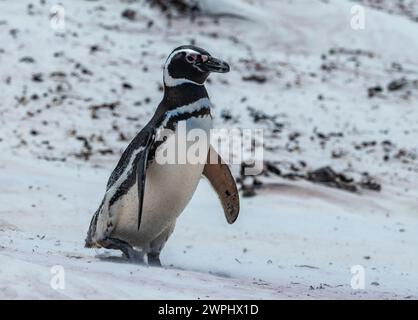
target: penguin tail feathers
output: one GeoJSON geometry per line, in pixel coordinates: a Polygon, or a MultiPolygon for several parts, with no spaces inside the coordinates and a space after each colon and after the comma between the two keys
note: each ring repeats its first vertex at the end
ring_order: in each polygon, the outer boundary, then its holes
{"type": "Polygon", "coordinates": [[[85,243],[84,247],[87,248],[93,248],[94,246],[93,242],[91,241],[92,240],[87,238],[85,241],[85,243]]]}
{"type": "Polygon", "coordinates": [[[100,243],[94,241],[89,237],[88,236],[85,240],[85,243],[84,247],[87,248],[100,248],[102,247],[100,243]]]}
{"type": "Polygon", "coordinates": [[[90,232],[89,232],[85,240],[85,244],[84,247],[87,248],[93,248],[95,247],[95,243],[92,240],[92,238],[90,232]]]}
{"type": "Polygon", "coordinates": [[[103,201],[99,208],[95,213],[92,218],[90,224],[85,241],[85,248],[92,248],[99,247],[96,241],[93,240],[94,237],[92,236],[94,235],[96,231],[97,223],[98,216],[103,204],[103,201]]]}

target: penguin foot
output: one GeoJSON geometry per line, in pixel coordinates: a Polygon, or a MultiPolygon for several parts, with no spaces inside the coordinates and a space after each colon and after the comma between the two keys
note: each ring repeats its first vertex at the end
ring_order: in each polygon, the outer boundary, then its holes
{"type": "Polygon", "coordinates": [[[158,267],[162,267],[161,262],[159,256],[161,254],[157,253],[150,253],[146,256],[148,256],[148,264],[151,266],[158,267]]]}
{"type": "Polygon", "coordinates": [[[122,251],[124,256],[129,260],[133,262],[141,264],[144,263],[144,255],[140,252],[136,251],[131,245],[124,241],[119,239],[113,238],[108,237],[100,241],[100,245],[105,248],[108,249],[113,249],[120,250],[122,251]]]}
{"type": "Polygon", "coordinates": [[[133,250],[128,253],[123,252],[123,254],[130,262],[138,264],[144,264],[144,255],[142,252],[138,252],[138,251],[132,248],[132,249],[133,250]]]}

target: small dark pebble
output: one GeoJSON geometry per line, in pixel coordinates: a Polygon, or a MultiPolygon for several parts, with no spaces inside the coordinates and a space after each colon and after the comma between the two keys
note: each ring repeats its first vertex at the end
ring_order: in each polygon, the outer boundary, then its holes
{"type": "Polygon", "coordinates": [[[134,21],[136,17],[136,11],[131,9],[128,9],[124,10],[121,14],[122,17],[127,19],[131,21],[134,21]]]}

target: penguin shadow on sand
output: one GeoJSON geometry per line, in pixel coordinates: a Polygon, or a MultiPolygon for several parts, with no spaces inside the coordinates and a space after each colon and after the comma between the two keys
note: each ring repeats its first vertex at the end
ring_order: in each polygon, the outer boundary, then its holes
{"type": "MultiPolygon", "coordinates": [[[[95,256],[94,256],[97,260],[105,262],[110,262],[114,263],[127,264],[142,266],[152,267],[154,266],[147,263],[147,259],[144,257],[142,261],[140,260],[133,261],[125,255],[123,254],[119,254],[109,251],[101,252],[100,253],[98,249],[97,252],[95,256]]],[[[164,266],[160,266],[158,267],[162,267],[164,266]]]]}
{"type": "MultiPolygon", "coordinates": [[[[145,258],[143,262],[138,262],[134,263],[134,265],[146,267],[156,267],[167,270],[178,271],[184,271],[191,272],[199,274],[205,274],[205,275],[209,274],[216,277],[229,279],[232,278],[232,275],[224,271],[220,270],[205,270],[197,268],[187,268],[182,266],[171,264],[164,265],[158,266],[148,264],[145,258]]],[[[109,251],[110,252],[98,252],[95,256],[99,261],[132,265],[133,263],[129,258],[123,255],[116,255],[109,251]]]]}
{"type": "MultiPolygon", "coordinates": [[[[132,262],[126,257],[122,255],[118,255],[120,256],[110,254],[110,253],[103,252],[101,253],[97,253],[95,256],[95,258],[101,261],[105,262],[109,262],[125,264],[132,264],[132,262]]],[[[146,265],[144,261],[143,265],[146,265]]]]}

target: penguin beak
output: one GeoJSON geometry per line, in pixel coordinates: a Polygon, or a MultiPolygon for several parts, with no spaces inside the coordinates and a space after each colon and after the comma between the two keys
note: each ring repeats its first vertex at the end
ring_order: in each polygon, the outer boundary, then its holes
{"type": "Polygon", "coordinates": [[[203,70],[207,72],[209,72],[226,73],[230,71],[230,67],[226,62],[216,58],[207,55],[199,67],[203,70]]]}

